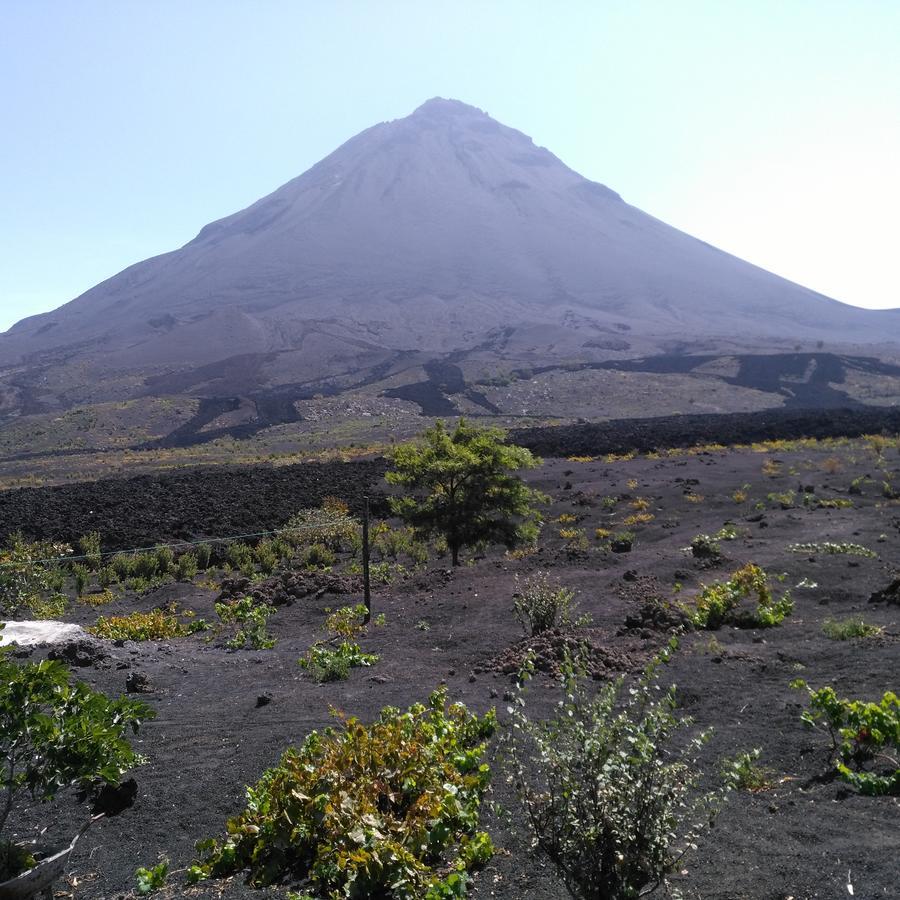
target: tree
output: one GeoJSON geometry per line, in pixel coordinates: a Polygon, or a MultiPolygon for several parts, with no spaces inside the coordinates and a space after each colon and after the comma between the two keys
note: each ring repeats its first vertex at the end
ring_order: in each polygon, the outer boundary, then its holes
{"type": "Polygon", "coordinates": [[[478,428],[461,419],[453,432],[448,432],[441,420],[423,434],[423,441],[400,444],[392,453],[393,469],[385,475],[389,483],[406,488],[406,496],[390,500],[392,510],[414,528],[421,538],[437,534],[445,537],[454,565],[459,565],[459,550],[464,547],[496,541],[510,547],[523,540],[533,540],[537,534],[539,515],[531,504],[545,500],[543,495],[527,486],[514,472],[535,467],[541,462],[526,449],[505,443],[505,432],[496,428],[478,428]]]}

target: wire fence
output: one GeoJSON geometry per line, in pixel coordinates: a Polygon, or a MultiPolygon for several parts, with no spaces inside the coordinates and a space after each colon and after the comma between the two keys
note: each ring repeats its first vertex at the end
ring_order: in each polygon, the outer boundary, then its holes
{"type": "Polygon", "coordinates": [[[0,568],[21,568],[23,564],[34,566],[76,562],[108,558],[123,555],[133,555],[157,551],[161,549],[181,549],[204,545],[225,544],[247,539],[258,538],[309,531],[317,531],[339,525],[346,525],[349,519],[333,519],[307,525],[287,526],[279,529],[207,538],[193,541],[186,540],[169,543],[162,543],[144,547],[75,555],[71,554],[63,556],[15,561],[0,561],[0,568]]]}

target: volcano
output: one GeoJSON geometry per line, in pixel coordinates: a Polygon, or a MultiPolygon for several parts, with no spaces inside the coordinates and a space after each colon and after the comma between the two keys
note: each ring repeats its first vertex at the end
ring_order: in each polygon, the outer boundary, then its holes
{"type": "Polygon", "coordinates": [[[613,189],[584,178],[524,134],[459,101],[434,98],[403,119],[378,124],[358,134],[312,168],[244,210],[210,224],[182,248],[133,265],[56,310],[21,321],[0,337],[0,378],[6,386],[6,410],[32,411],[150,392],[223,396],[278,386],[334,391],[391,375],[401,361],[453,360],[472,353],[501,355],[512,347],[545,360],[600,360],[636,350],[642,354],[702,347],[767,348],[778,342],[883,343],[900,337],[900,310],[868,311],[846,305],[787,281],[702,242],[629,205],[613,189]]]}

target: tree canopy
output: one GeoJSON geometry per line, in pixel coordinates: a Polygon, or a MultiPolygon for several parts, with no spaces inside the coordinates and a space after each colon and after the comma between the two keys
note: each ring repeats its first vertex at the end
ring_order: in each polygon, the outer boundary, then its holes
{"type": "Polygon", "coordinates": [[[502,543],[508,547],[536,538],[540,518],[533,505],[546,499],[539,492],[527,486],[514,472],[536,467],[541,462],[525,448],[505,443],[505,434],[501,429],[476,427],[461,419],[451,433],[440,420],[423,434],[421,441],[400,444],[392,453],[393,468],[386,474],[387,482],[404,487],[405,495],[390,500],[393,512],[401,517],[423,537],[439,534],[445,537],[454,565],[459,565],[459,553],[462,548],[489,543],[502,543]]]}

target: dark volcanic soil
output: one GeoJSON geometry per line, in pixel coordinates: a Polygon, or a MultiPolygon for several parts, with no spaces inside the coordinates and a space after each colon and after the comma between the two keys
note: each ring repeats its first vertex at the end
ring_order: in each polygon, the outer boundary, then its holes
{"type": "Polygon", "coordinates": [[[346,463],[299,464],[279,467],[265,466],[217,467],[173,473],[0,492],[0,540],[19,529],[31,539],[59,539],[70,543],[94,529],[101,532],[104,552],[200,538],[256,533],[281,527],[297,509],[318,506],[327,495],[342,497],[356,513],[361,511],[365,494],[371,494],[375,512],[382,508],[384,459],[346,463]]]}
{"type": "MultiPolygon", "coordinates": [[[[581,608],[594,616],[589,638],[608,672],[639,666],[667,637],[665,621],[641,617],[642,602],[654,594],[681,600],[750,560],[786,577],[775,590],[792,589],[796,612],[779,628],[758,631],[727,628],[685,636],[667,671],[696,726],[716,729],[705,764],[713,774],[721,757],[759,746],[775,785],[768,792],[733,794],[716,827],[686,861],[677,885],[687,897],[768,900],[847,897],[848,877],[858,898],[897,897],[900,808],[897,798],[861,798],[830,777],[827,737],[806,731],[799,720],[803,697],[788,686],[799,675],[816,687],[831,683],[841,695],[873,699],[900,685],[900,606],[868,599],[894,579],[900,542],[900,506],[882,497],[881,481],[899,474],[896,447],[880,459],[862,442],[833,447],[762,453],[743,451],[586,463],[548,460],[529,480],[553,497],[537,552],[517,560],[497,551],[451,572],[440,559],[400,583],[375,589],[374,610],[386,612],[387,624],[362,640],[364,648],[382,655],[374,668],[354,670],[346,683],[314,685],[296,660],[320,636],[325,607],[342,605],[358,595],[314,594],[277,610],[270,625],[279,642],[273,650],[230,652],[195,636],[158,644],[103,646],[103,655],[76,671],[79,677],[110,692],[121,692],[133,672],[148,676],[158,718],[143,728],[138,742],[149,763],[135,772],[139,791],[133,807],[92,827],[73,858],[63,896],[81,899],[121,897],[134,886],[133,870],[166,855],[176,870],[190,862],[195,840],[222,833],[225,818],[241,809],[243,788],[278,758],[284,746],[327,724],[332,706],[370,721],[385,704],[406,707],[445,680],[452,696],[481,711],[496,705],[503,722],[510,681],[504,663],[523,637],[511,611],[515,577],[544,569],[578,592],[581,608]],[[640,506],[644,497],[653,520],[633,527],[637,537],[631,554],[612,553],[593,538],[596,527],[615,529],[640,506]],[[695,534],[716,532],[727,520],[735,523],[741,536],[721,545],[727,559],[711,568],[683,551],[695,534]],[[886,628],[882,637],[835,642],[823,636],[822,621],[853,614],[886,628]],[[790,543],[826,540],[856,542],[877,551],[877,558],[788,552],[790,543]],[[852,499],[853,508],[784,507],[766,495],[804,488],[820,499],[852,499]],[[584,528],[590,549],[567,551],[560,528],[584,528]],[[861,495],[847,493],[852,478],[870,475],[861,495]],[[778,461],[778,475],[763,475],[765,461],[778,461]],[[747,499],[736,501],[732,494],[744,485],[747,499]],[[601,498],[618,497],[612,510],[601,498]],[[577,522],[555,522],[563,513],[577,522]]],[[[509,824],[488,812],[484,822],[501,851],[477,878],[472,897],[547,900],[566,896],[549,863],[531,854],[527,832],[499,761],[493,760],[495,798],[513,814],[509,824]]],[[[101,612],[147,609],[173,600],[210,618],[215,590],[181,583],[98,610],[75,604],[69,618],[88,624],[101,612]]],[[[176,875],[163,896],[285,897],[286,889],[256,892],[237,881],[186,891],[176,875]]],[[[197,473],[195,497],[227,518],[233,492],[197,473]]],[[[531,688],[536,710],[548,710],[560,695],[552,677],[539,675],[531,688]]],[[[136,506],[134,533],[158,535],[166,504],[161,499],[149,521],[136,506]]],[[[274,516],[261,498],[253,524],[249,496],[240,509],[242,527],[260,526],[274,516]]],[[[71,804],[60,804],[58,831],[68,832],[84,815],[71,804]]],[[[361,482],[346,480],[320,486],[323,494],[344,494],[361,482]]],[[[84,529],[62,517],[70,507],[60,507],[57,536],[84,529]]]]}

